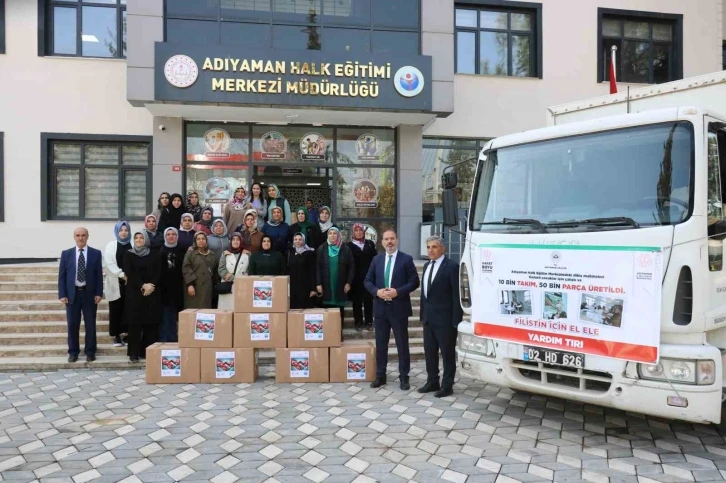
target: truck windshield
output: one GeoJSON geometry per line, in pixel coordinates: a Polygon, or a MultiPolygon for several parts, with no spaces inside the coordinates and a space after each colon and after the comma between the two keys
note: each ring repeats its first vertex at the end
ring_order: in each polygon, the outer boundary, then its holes
{"type": "Polygon", "coordinates": [[[492,150],[487,153],[487,159],[480,163],[474,202],[470,216],[471,229],[477,231],[523,233],[635,229],[646,226],[678,224],[689,216],[691,203],[692,164],[694,143],[692,124],[685,122],[674,122],[568,137],[492,150]]]}

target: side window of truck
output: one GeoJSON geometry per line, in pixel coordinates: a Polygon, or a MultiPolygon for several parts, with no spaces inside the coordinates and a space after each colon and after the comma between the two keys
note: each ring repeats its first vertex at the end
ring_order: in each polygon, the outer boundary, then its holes
{"type": "Polygon", "coordinates": [[[719,151],[719,142],[717,133],[711,130],[708,132],[708,194],[707,217],[708,227],[714,225],[717,221],[721,221],[723,217],[721,169],[721,157],[719,151]]]}
{"type": "Polygon", "coordinates": [[[724,217],[723,197],[726,192],[726,132],[718,127],[711,126],[708,135],[708,202],[707,211],[709,267],[710,271],[721,271],[723,267],[723,241],[726,236],[726,221],[724,217]]]}

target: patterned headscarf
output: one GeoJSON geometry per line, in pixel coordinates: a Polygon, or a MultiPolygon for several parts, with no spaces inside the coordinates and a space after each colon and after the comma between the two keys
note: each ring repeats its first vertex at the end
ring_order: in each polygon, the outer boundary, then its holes
{"type": "Polygon", "coordinates": [[[302,233],[299,232],[294,234],[293,241],[293,248],[295,249],[296,253],[297,254],[301,254],[307,251],[314,251],[314,249],[308,246],[306,242],[306,236],[302,233]],[[299,235],[303,238],[302,246],[298,247],[294,242],[294,237],[296,237],[299,235]]]}
{"type": "Polygon", "coordinates": [[[351,241],[356,245],[362,249],[364,249],[363,248],[365,244],[365,233],[366,229],[364,225],[360,223],[355,223],[351,234],[351,241]],[[360,239],[355,237],[355,232],[356,228],[360,228],[363,232],[363,236],[360,239]]]}
{"type": "Polygon", "coordinates": [[[158,221],[154,215],[152,214],[145,216],[145,230],[154,235],[156,234],[156,229],[152,230],[151,231],[148,227],[148,222],[149,218],[153,218],[156,221],[157,225],[157,229],[158,227],[158,221]]]}

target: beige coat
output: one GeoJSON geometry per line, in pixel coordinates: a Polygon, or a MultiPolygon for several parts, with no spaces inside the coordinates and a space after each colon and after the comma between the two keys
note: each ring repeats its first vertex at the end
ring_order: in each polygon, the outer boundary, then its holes
{"type": "Polygon", "coordinates": [[[198,250],[187,251],[185,256],[182,268],[182,273],[184,280],[184,309],[203,309],[212,308],[212,298],[215,284],[219,279],[217,272],[217,255],[210,249],[206,255],[202,255],[198,250]],[[187,287],[192,283],[195,288],[195,297],[190,297],[187,287]]]}

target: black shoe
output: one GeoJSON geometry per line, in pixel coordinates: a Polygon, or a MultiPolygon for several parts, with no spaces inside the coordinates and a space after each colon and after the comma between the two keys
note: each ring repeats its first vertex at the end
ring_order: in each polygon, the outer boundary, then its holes
{"type": "Polygon", "coordinates": [[[120,335],[116,335],[114,338],[114,342],[113,343],[114,347],[123,347],[124,345],[124,344],[121,339],[121,337],[120,335]]]}
{"type": "Polygon", "coordinates": [[[92,362],[96,360],[96,359],[95,355],[87,355],[86,360],[86,362],[92,362]]]}
{"type": "Polygon", "coordinates": [[[433,397],[440,398],[447,397],[453,395],[453,389],[448,387],[445,387],[435,393],[433,397]]]}
{"type": "Polygon", "coordinates": [[[356,325],[355,328],[356,332],[361,332],[363,331],[363,327],[360,325],[356,325]]]}
{"type": "Polygon", "coordinates": [[[124,335],[122,338],[122,342],[125,344],[129,343],[128,342],[128,335],[124,335]]]}
{"type": "Polygon", "coordinates": [[[441,390],[441,388],[439,382],[431,381],[427,381],[427,383],[422,387],[417,390],[417,392],[423,394],[441,390]]]}
{"type": "Polygon", "coordinates": [[[369,331],[372,331],[373,329],[373,325],[371,324],[366,324],[365,329],[369,331]]]}
{"type": "Polygon", "coordinates": [[[371,388],[378,388],[382,386],[386,385],[387,381],[385,376],[381,377],[376,377],[376,378],[370,385],[371,388]]]}
{"type": "Polygon", "coordinates": [[[68,361],[69,363],[73,363],[77,361],[78,359],[78,355],[69,355],[68,357],[68,361]]]}
{"type": "Polygon", "coordinates": [[[401,378],[400,387],[401,390],[406,391],[410,390],[410,386],[408,377],[404,378],[401,378]]]}
{"type": "Polygon", "coordinates": [[[130,359],[130,362],[134,363],[139,362],[139,357],[135,356],[132,356],[128,359],[130,359]]]}

